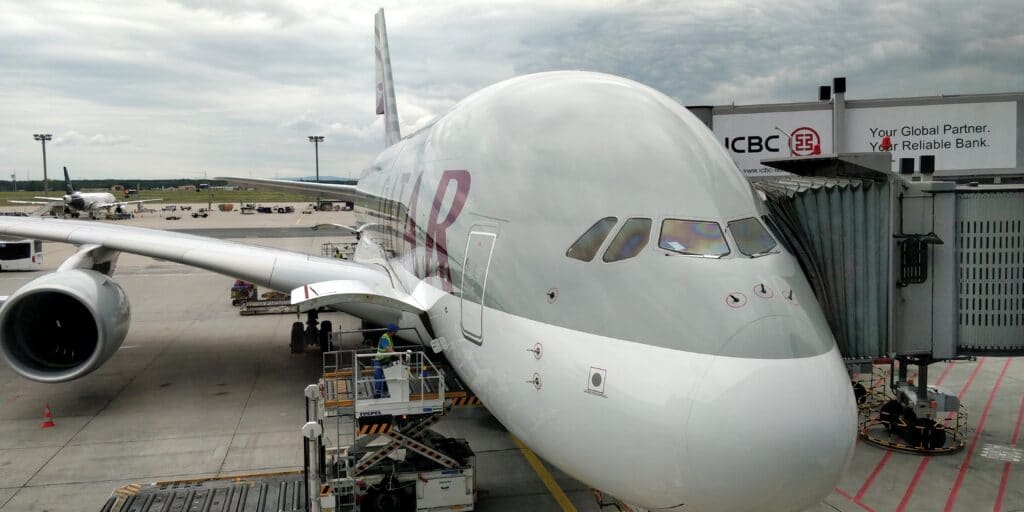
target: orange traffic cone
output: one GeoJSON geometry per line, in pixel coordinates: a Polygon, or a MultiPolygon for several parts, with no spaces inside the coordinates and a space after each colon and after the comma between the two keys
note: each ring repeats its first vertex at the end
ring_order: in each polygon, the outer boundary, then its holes
{"type": "Polygon", "coordinates": [[[53,421],[53,417],[50,408],[48,404],[46,404],[45,409],[44,416],[44,420],[40,428],[50,428],[56,426],[53,421]]]}

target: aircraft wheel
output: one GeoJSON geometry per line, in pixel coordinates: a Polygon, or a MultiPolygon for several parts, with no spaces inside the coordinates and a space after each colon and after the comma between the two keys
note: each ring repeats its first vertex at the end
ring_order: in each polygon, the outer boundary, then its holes
{"type": "Polygon", "coordinates": [[[897,400],[890,400],[881,407],[879,414],[879,418],[882,424],[886,426],[887,430],[891,433],[893,433],[898,419],[902,411],[902,406],[897,400]]]}
{"type": "Polygon", "coordinates": [[[392,512],[402,510],[412,510],[402,505],[404,501],[401,494],[397,491],[374,490],[368,493],[363,503],[364,509],[373,512],[392,512]]]}
{"type": "Polygon", "coordinates": [[[330,341],[330,335],[333,329],[332,322],[327,320],[321,322],[319,330],[319,336],[320,348],[322,352],[327,352],[331,350],[330,341]]]}
{"type": "Polygon", "coordinates": [[[302,353],[304,351],[305,341],[305,335],[304,324],[301,322],[294,322],[292,325],[290,344],[290,351],[294,354],[302,353]]]}
{"type": "Polygon", "coordinates": [[[921,438],[920,432],[917,427],[918,423],[918,418],[916,414],[913,410],[907,408],[902,411],[901,416],[902,421],[898,422],[899,428],[897,433],[902,436],[907,443],[913,446],[920,446],[921,438]]]}
{"type": "Polygon", "coordinates": [[[920,418],[918,421],[921,443],[922,447],[929,450],[941,448],[945,445],[946,437],[946,432],[939,423],[927,418],[920,418]]]}
{"type": "Polygon", "coordinates": [[[867,389],[862,384],[858,382],[853,385],[853,389],[855,396],[856,401],[859,405],[863,405],[867,398],[867,389]]]}

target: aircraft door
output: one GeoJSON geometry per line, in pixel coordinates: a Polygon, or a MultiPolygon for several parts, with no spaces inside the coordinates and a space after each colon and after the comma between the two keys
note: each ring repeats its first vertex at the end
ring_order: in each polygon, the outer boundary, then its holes
{"type": "Polygon", "coordinates": [[[495,233],[480,231],[471,231],[468,239],[465,259],[463,267],[461,287],[461,324],[464,337],[476,343],[482,343],[484,333],[482,316],[490,261],[496,237],[495,233]]]}

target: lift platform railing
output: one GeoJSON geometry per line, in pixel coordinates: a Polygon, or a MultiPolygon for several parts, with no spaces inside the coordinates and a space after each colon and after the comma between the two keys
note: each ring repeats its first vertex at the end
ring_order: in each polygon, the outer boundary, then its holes
{"type": "Polygon", "coordinates": [[[445,382],[442,375],[422,350],[415,351],[408,349],[404,351],[380,354],[375,352],[354,354],[356,364],[355,383],[357,400],[373,399],[378,400],[389,399],[408,402],[431,400],[445,400],[445,382]],[[379,361],[386,380],[385,396],[375,398],[371,392],[378,380],[374,373],[374,361],[379,361]],[[397,367],[401,372],[388,371],[397,367]]]}
{"type": "Polygon", "coordinates": [[[400,347],[404,350],[379,355],[375,350],[352,350],[323,352],[323,376],[320,390],[325,409],[350,408],[362,409],[357,404],[368,405],[375,402],[418,402],[409,409],[423,410],[425,401],[443,401],[446,397],[446,382],[443,374],[419,347],[400,347]],[[385,376],[380,386],[384,392],[383,396],[375,396],[375,390],[378,386],[374,366],[378,358],[385,376]]]}

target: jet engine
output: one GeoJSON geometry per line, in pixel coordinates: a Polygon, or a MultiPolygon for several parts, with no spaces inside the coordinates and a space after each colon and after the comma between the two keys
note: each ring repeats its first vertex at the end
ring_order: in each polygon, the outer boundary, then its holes
{"type": "Polygon", "coordinates": [[[83,376],[98,368],[116,352],[126,336],[130,321],[130,307],[123,289],[107,275],[91,270],[75,269],[55,272],[33,280],[18,290],[5,301],[0,309],[0,352],[13,369],[24,377],[38,381],[52,383],[72,380],[83,376]]]}

